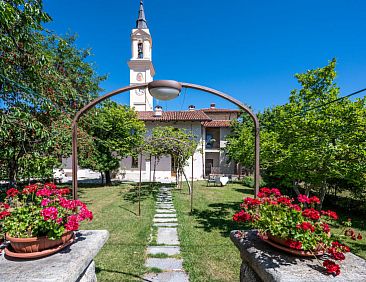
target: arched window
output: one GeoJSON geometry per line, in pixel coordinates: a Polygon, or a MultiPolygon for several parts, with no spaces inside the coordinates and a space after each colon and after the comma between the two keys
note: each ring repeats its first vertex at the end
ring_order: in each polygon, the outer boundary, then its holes
{"type": "Polygon", "coordinates": [[[138,43],[138,58],[141,59],[143,58],[143,43],[138,43]]]}

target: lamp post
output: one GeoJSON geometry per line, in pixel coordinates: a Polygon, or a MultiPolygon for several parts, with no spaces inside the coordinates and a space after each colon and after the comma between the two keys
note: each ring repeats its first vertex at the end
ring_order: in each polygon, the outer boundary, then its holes
{"type": "Polygon", "coordinates": [[[109,98],[121,93],[136,89],[148,87],[150,94],[157,99],[162,100],[170,100],[176,98],[180,93],[182,88],[190,88],[210,93],[233,103],[250,115],[255,125],[255,197],[259,191],[260,174],[259,155],[260,150],[259,121],[257,117],[249,107],[232,97],[224,93],[214,89],[199,85],[187,83],[182,83],[172,80],[157,80],[149,83],[145,83],[137,85],[132,85],[121,88],[108,93],[94,100],[82,108],[75,116],[72,123],[72,178],[73,198],[76,199],[78,190],[77,175],[78,164],[77,153],[77,124],[81,116],[97,104],[109,98]]]}

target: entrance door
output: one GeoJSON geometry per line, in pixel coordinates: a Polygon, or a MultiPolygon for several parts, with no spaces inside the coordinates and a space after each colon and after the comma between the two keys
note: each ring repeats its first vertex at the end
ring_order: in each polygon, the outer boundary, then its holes
{"type": "Polygon", "coordinates": [[[206,159],[205,162],[205,175],[208,176],[210,175],[208,174],[212,174],[211,173],[213,165],[213,159],[206,159]]]}

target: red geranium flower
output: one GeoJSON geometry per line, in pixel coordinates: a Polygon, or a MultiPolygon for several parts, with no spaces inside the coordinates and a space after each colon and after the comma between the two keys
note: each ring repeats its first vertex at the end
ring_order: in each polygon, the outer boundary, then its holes
{"type": "Polygon", "coordinates": [[[16,195],[20,193],[19,192],[18,190],[14,188],[9,188],[11,189],[8,189],[6,193],[7,195],[7,197],[12,197],[12,198],[16,196],[16,195]]]}
{"type": "Polygon", "coordinates": [[[237,213],[233,215],[233,220],[239,222],[245,222],[251,220],[252,218],[250,214],[242,210],[237,213]]]}
{"type": "Polygon", "coordinates": [[[22,193],[26,195],[36,192],[38,188],[38,185],[36,184],[31,185],[25,186],[22,192],[22,193]]]}
{"type": "Polygon", "coordinates": [[[308,222],[302,222],[302,223],[295,226],[299,229],[306,230],[304,231],[309,230],[312,232],[316,231],[315,230],[315,227],[310,223],[308,222]]]}
{"type": "Polygon", "coordinates": [[[3,210],[5,211],[1,211],[0,214],[0,220],[1,220],[10,215],[11,213],[9,211],[3,210]]]}
{"type": "Polygon", "coordinates": [[[292,203],[291,208],[297,211],[301,211],[301,207],[300,206],[296,204],[293,204],[292,203]]]}
{"type": "Polygon", "coordinates": [[[50,207],[46,208],[41,211],[41,215],[42,215],[45,221],[50,220],[48,219],[56,220],[58,216],[58,209],[55,207],[50,207]]]}
{"type": "Polygon", "coordinates": [[[61,188],[63,189],[58,189],[58,194],[62,196],[65,195],[69,194],[71,191],[70,189],[66,188],[61,188]]]}
{"type": "Polygon", "coordinates": [[[86,208],[81,208],[80,212],[77,217],[78,221],[82,221],[86,219],[89,219],[91,221],[93,219],[93,215],[91,211],[86,208]]]}
{"type": "Polygon", "coordinates": [[[272,192],[270,193],[276,196],[281,196],[281,194],[280,190],[276,188],[272,188],[270,192],[272,192]]]}
{"type": "Polygon", "coordinates": [[[340,273],[340,266],[336,264],[334,264],[336,263],[330,260],[327,260],[323,262],[323,266],[326,268],[327,272],[327,273],[337,275],[341,274],[340,273]]]}
{"type": "Polygon", "coordinates": [[[262,202],[258,199],[255,199],[250,197],[248,197],[244,199],[244,204],[248,205],[249,206],[253,206],[262,204],[260,203],[262,202]]]}
{"type": "Polygon", "coordinates": [[[361,233],[358,233],[357,239],[359,240],[363,240],[361,239],[363,238],[361,233]]]}
{"type": "Polygon", "coordinates": [[[309,208],[311,209],[305,209],[302,213],[302,215],[313,220],[318,220],[320,217],[320,213],[316,210],[313,208],[309,208]]]}
{"type": "Polygon", "coordinates": [[[49,189],[56,189],[57,188],[55,184],[53,183],[46,183],[45,185],[44,183],[44,188],[49,189]]]}
{"type": "Polygon", "coordinates": [[[79,225],[77,215],[72,215],[68,217],[68,220],[66,224],[65,225],[66,229],[70,231],[74,231],[78,229],[79,227],[79,225]]]}
{"type": "Polygon", "coordinates": [[[341,252],[333,252],[332,255],[335,260],[343,260],[345,259],[345,255],[341,252]]]}
{"type": "Polygon", "coordinates": [[[277,198],[278,203],[281,203],[285,205],[290,206],[292,202],[292,199],[288,198],[290,197],[284,196],[280,196],[282,197],[277,198]]]}
{"type": "Polygon", "coordinates": [[[9,204],[0,202],[0,207],[1,207],[5,209],[9,209],[10,207],[10,205],[9,204]]]}
{"type": "Polygon", "coordinates": [[[285,241],[287,242],[286,243],[291,247],[289,248],[297,249],[301,249],[302,247],[302,243],[299,241],[297,241],[289,239],[285,241]]]}
{"type": "Polygon", "coordinates": [[[41,189],[36,192],[36,196],[46,197],[50,197],[52,195],[52,191],[51,190],[46,188],[43,188],[41,189]]]}
{"type": "Polygon", "coordinates": [[[323,228],[323,230],[325,233],[329,233],[330,232],[330,228],[328,224],[327,223],[323,223],[321,224],[323,228]]]}
{"type": "Polygon", "coordinates": [[[321,210],[323,211],[321,211],[322,215],[323,215],[327,216],[335,220],[339,219],[338,218],[338,215],[334,212],[330,210],[326,211],[321,210]]]}
{"type": "Polygon", "coordinates": [[[315,203],[320,204],[320,199],[318,197],[314,196],[313,196],[309,198],[309,203],[315,203]]]}
{"type": "Polygon", "coordinates": [[[260,192],[267,194],[271,194],[271,189],[267,188],[268,187],[264,187],[260,189],[260,192]]]}
{"type": "Polygon", "coordinates": [[[298,201],[301,203],[310,203],[310,202],[309,198],[305,195],[300,194],[299,196],[298,194],[298,201]]]}

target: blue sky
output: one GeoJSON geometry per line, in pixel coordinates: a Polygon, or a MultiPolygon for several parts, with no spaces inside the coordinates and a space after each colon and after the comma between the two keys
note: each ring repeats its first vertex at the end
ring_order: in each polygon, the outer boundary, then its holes
{"type": "MultiPolygon", "coordinates": [[[[366,86],[366,0],[284,0],[280,1],[268,0],[257,1],[187,0],[176,1],[160,0],[144,0],[146,16],[153,40],[153,61],[156,71],[155,79],[171,79],[205,85],[225,92],[251,106],[256,112],[268,107],[286,103],[291,89],[298,87],[294,74],[325,65],[335,56],[338,61],[338,76],[337,81],[343,96],[366,86]]],[[[139,0],[108,1],[94,0],[44,0],[46,10],[55,20],[46,27],[60,34],[70,32],[79,34],[77,45],[82,48],[92,48],[96,69],[99,74],[108,74],[108,80],[102,83],[104,93],[129,84],[129,70],[126,64],[131,55],[130,44],[130,34],[137,17],[139,0]]],[[[229,103],[208,94],[187,90],[177,100],[161,103],[168,110],[186,109],[191,103],[201,108],[208,107],[211,102],[215,102],[219,107],[230,107],[229,103]]],[[[128,103],[128,95],[122,94],[115,99],[122,103],[128,103]]]]}

